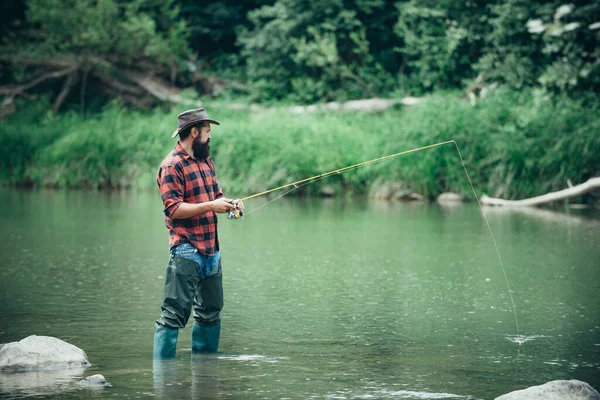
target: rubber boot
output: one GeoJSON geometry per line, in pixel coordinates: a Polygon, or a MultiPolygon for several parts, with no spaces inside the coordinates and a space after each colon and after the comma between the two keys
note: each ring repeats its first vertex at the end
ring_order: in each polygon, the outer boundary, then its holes
{"type": "Polygon", "coordinates": [[[220,324],[208,325],[193,325],[192,336],[192,353],[217,353],[219,343],[221,326],[220,324]]]}
{"type": "Polygon", "coordinates": [[[176,347],[178,338],[178,334],[179,330],[166,327],[162,326],[156,328],[154,336],[154,340],[153,357],[162,359],[175,358],[176,352],[176,347]]]}

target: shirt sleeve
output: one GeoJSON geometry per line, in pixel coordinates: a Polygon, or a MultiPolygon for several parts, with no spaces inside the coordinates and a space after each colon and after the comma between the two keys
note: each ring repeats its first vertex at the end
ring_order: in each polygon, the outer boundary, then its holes
{"type": "Polygon", "coordinates": [[[184,195],[184,179],[182,171],[178,171],[175,166],[166,166],[159,169],[157,180],[163,203],[164,209],[163,211],[168,218],[172,218],[173,213],[176,211],[183,201],[184,195]]]}

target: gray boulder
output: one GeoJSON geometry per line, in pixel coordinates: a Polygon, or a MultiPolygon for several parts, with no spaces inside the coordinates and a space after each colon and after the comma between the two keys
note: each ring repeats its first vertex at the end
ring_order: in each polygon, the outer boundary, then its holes
{"type": "Polygon", "coordinates": [[[5,344],[0,347],[0,371],[5,372],[50,369],[62,368],[87,367],[91,365],[86,356],[85,352],[77,347],[54,337],[32,335],[18,342],[13,342],[5,344]]]}
{"type": "Polygon", "coordinates": [[[78,384],[80,385],[92,387],[108,387],[112,386],[111,384],[107,382],[103,375],[99,374],[95,374],[79,381],[78,384]]]}
{"type": "Polygon", "coordinates": [[[600,394],[587,383],[577,380],[554,380],[542,385],[530,387],[522,390],[514,391],[496,398],[495,400],[600,400],[600,394]]]}

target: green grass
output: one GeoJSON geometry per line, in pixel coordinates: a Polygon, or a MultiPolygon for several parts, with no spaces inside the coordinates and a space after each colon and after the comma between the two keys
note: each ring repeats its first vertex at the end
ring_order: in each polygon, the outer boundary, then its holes
{"type": "MultiPolygon", "coordinates": [[[[568,179],[577,184],[600,174],[600,105],[582,103],[567,99],[551,100],[533,92],[519,93],[497,90],[473,108],[456,93],[430,96],[422,105],[391,110],[379,115],[351,112],[321,112],[298,115],[288,113],[286,108],[273,108],[263,112],[243,112],[227,110],[223,101],[206,104],[209,114],[223,124],[213,128],[212,153],[221,185],[229,196],[241,197],[276,186],[381,156],[453,139],[458,143],[477,192],[505,198],[524,198],[564,188],[568,179]]],[[[82,117],[77,114],[54,115],[45,111],[47,105],[39,103],[20,107],[24,110],[3,123],[0,132],[1,179],[6,184],[23,184],[58,187],[115,187],[154,188],[156,168],[175,143],[169,136],[176,126],[176,115],[186,107],[170,111],[136,112],[113,106],[92,117],[82,117]]],[[[318,194],[326,184],[340,195],[359,195],[381,193],[381,187],[405,187],[432,198],[443,191],[452,191],[473,197],[454,145],[445,145],[368,165],[300,188],[297,193],[318,194]]]]}

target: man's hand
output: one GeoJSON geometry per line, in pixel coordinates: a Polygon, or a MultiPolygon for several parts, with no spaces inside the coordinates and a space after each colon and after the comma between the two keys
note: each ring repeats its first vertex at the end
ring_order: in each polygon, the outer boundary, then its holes
{"type": "Polygon", "coordinates": [[[212,209],[214,212],[222,214],[234,209],[236,209],[235,208],[231,202],[234,200],[230,199],[222,197],[222,198],[217,199],[212,201],[212,209]]]}
{"type": "Polygon", "coordinates": [[[244,209],[244,205],[242,201],[240,201],[242,200],[238,201],[235,208],[238,210],[239,210],[243,211],[244,209]]]}

